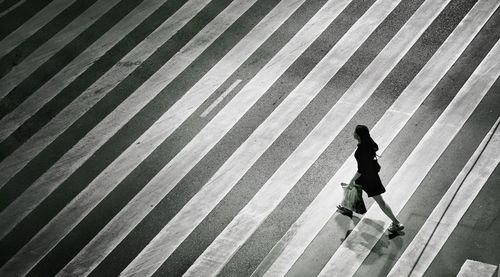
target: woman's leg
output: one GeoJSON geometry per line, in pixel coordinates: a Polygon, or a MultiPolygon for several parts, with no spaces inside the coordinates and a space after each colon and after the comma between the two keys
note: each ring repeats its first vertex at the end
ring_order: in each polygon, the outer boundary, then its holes
{"type": "Polygon", "coordinates": [[[394,224],[399,224],[399,222],[394,215],[390,207],[384,200],[381,194],[379,195],[373,196],[374,199],[377,203],[383,212],[391,219],[394,224]]]}

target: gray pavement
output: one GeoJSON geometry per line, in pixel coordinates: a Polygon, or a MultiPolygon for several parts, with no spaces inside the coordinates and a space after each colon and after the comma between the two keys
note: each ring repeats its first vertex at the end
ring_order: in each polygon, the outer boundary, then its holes
{"type": "MultiPolygon", "coordinates": [[[[325,273],[329,265],[343,263],[355,276],[387,276],[414,246],[418,232],[427,224],[432,213],[500,116],[500,86],[495,58],[487,55],[495,49],[500,35],[500,10],[495,0],[414,1],[404,0],[332,1],[258,0],[245,11],[244,1],[211,0],[166,1],[76,77],[60,78],[70,62],[80,60],[84,51],[120,22],[132,24],[131,12],[147,0],[122,0],[59,50],[43,54],[50,57],[11,90],[6,76],[14,70],[28,70],[26,60],[38,58],[31,55],[54,37],[70,35],[64,27],[105,0],[86,1],[78,0],[66,7],[58,6],[60,1],[0,1],[0,45],[9,45],[32,19],[44,23],[0,58],[0,125],[18,126],[0,142],[0,276],[119,276],[178,276],[185,275],[256,276],[316,276],[325,273]],[[461,91],[484,62],[494,64],[465,95],[484,90],[464,121],[453,117],[444,123],[459,128],[428,171],[422,173],[425,178],[416,184],[398,183],[398,187],[408,186],[409,201],[394,199],[392,205],[402,205],[396,216],[406,225],[403,233],[387,234],[384,223],[371,217],[378,209],[364,193],[366,204],[374,212],[349,218],[330,208],[339,194],[326,201],[320,196],[344,166],[357,145],[351,134],[358,123],[374,129],[403,97],[415,78],[425,74],[426,65],[443,57],[436,54],[455,30],[478,22],[468,13],[480,6],[484,20],[465,48],[415,111],[407,111],[408,122],[400,127],[393,125],[374,133],[375,140],[385,132],[398,131],[382,153],[381,181],[387,186],[394,177],[414,174],[404,166],[447,109],[466,110],[461,91]],[[428,27],[413,30],[418,34],[398,60],[395,55],[381,56],[403,27],[412,32],[409,18],[427,5],[444,7],[431,21],[428,27]],[[235,52],[235,57],[249,55],[244,59],[228,58],[266,17],[270,12],[290,12],[252,53],[235,52]],[[51,82],[60,84],[61,89],[25,121],[13,115],[51,82]],[[201,9],[185,22],[174,20],[166,28],[180,28],[164,44],[147,37],[169,19],[187,17],[189,4],[201,9]],[[331,111],[344,111],[331,121],[332,130],[340,130],[332,138],[315,133],[331,111]],[[365,224],[371,224],[380,238],[350,241],[365,224]],[[321,226],[300,225],[316,212],[327,219],[321,226]],[[359,259],[359,266],[334,255],[349,250],[359,259]],[[281,269],[278,262],[300,247],[300,255],[281,269]],[[393,7],[385,18],[369,17],[379,7],[393,7]],[[375,29],[361,41],[355,41],[357,23],[360,30],[375,29]],[[177,75],[174,68],[161,68],[171,60],[178,66],[192,58],[177,75]],[[143,60],[135,62],[126,54],[142,50],[143,60]],[[299,31],[313,22],[312,29],[326,28],[317,34],[299,31]],[[200,99],[199,103],[178,104],[191,94],[200,99]],[[230,21],[231,16],[237,17],[215,37],[215,29],[230,21]],[[300,230],[316,231],[309,243],[300,230]],[[333,3],[339,7],[322,16],[323,9],[333,3]],[[367,99],[350,104],[350,100],[362,94],[367,99]],[[298,173],[298,180],[288,184],[288,177],[298,173]],[[373,65],[372,61],[396,61],[391,68],[388,62],[373,65]],[[363,91],[351,88],[360,84],[367,84],[363,91]],[[155,46],[146,53],[145,41],[155,46]],[[221,101],[213,110],[206,111],[215,101],[221,101]],[[145,91],[157,91],[158,95],[146,96],[145,91]],[[279,52],[296,43],[289,53],[279,52]],[[327,69],[311,75],[321,65],[327,69]],[[120,109],[131,114],[120,118],[120,109]],[[380,84],[374,79],[385,74],[380,84]],[[55,13],[45,20],[47,11],[55,13]],[[281,127],[277,121],[291,123],[281,127]],[[182,112],[170,115],[175,108],[182,112]]],[[[482,176],[487,179],[478,194],[466,198],[472,202],[422,275],[429,276],[455,276],[467,259],[495,265],[500,263],[498,212],[500,171],[497,163],[493,171],[482,176]]],[[[482,156],[498,160],[499,153],[486,153],[482,156]]],[[[396,190],[388,186],[387,199],[396,190]]],[[[353,175],[340,176],[347,182],[353,175]]],[[[445,140],[436,137],[435,146],[445,140]]]]}

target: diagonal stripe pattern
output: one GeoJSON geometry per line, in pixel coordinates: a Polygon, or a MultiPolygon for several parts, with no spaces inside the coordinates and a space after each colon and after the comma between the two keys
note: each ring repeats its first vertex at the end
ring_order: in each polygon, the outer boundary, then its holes
{"type": "MultiPolygon", "coordinates": [[[[480,223],[464,232],[475,202],[500,201],[494,182],[500,177],[498,147],[500,48],[498,29],[500,25],[500,2],[493,0],[372,0],[364,2],[345,0],[277,0],[266,3],[268,10],[258,9],[266,0],[188,0],[174,6],[172,1],[97,1],[65,21],[72,22],[56,31],[0,79],[0,97],[5,104],[18,85],[28,81],[62,50],[115,7],[127,2],[131,9],[113,12],[116,19],[69,63],[56,63],[55,74],[31,92],[21,92],[28,97],[8,109],[0,120],[0,139],[4,148],[15,141],[0,162],[0,250],[0,276],[80,276],[109,274],[127,276],[249,276],[322,275],[362,276],[370,266],[375,275],[457,275],[464,261],[473,259],[486,264],[495,263],[486,256],[477,256],[486,246],[458,246],[456,237],[473,236],[480,223]],[[384,233],[390,221],[375,204],[365,214],[348,222],[334,207],[343,199],[340,184],[351,178],[356,169],[351,135],[353,126],[366,122],[385,157],[397,157],[397,151],[409,146],[407,157],[382,159],[395,174],[389,178],[384,197],[409,231],[390,241],[384,233]],[[408,207],[429,202],[421,197],[422,192],[438,195],[434,208],[424,207],[415,212],[427,218],[421,223],[406,217],[408,207]],[[21,134],[57,102],[68,96],[67,104],[31,133],[21,134]],[[117,63],[100,71],[87,87],[78,88],[78,82],[111,59],[117,63]],[[81,134],[70,134],[80,122],[94,117],[100,118],[81,134]],[[371,264],[384,242],[396,253],[378,257],[382,262],[371,264]],[[339,243],[324,242],[326,232],[339,239],[353,223],[355,228],[339,243]],[[131,44],[123,58],[114,59],[117,45],[131,44]],[[128,249],[132,252],[117,263],[112,256],[128,249]],[[322,168],[338,168],[312,179],[310,172],[320,172],[322,168]],[[308,196],[303,194],[303,182],[315,182],[308,196]],[[33,174],[31,183],[17,184],[23,174],[33,174]],[[110,142],[129,141],[114,153],[110,142]],[[455,25],[437,26],[450,17],[458,18],[455,25]],[[148,70],[151,58],[163,58],[153,70],[148,70]],[[77,189],[70,186],[77,177],[87,175],[77,189]],[[444,177],[448,181],[435,187],[425,184],[444,177]],[[143,130],[132,129],[138,119],[145,120],[143,130]],[[97,156],[105,160],[87,174],[97,156]],[[168,16],[160,17],[159,10],[175,7],[168,16]],[[137,30],[146,30],[138,44],[134,39],[137,30]],[[64,151],[55,159],[49,150],[58,148],[64,151]],[[77,97],[66,95],[74,87],[80,90],[77,97]],[[451,174],[440,174],[445,166],[454,167],[451,174]],[[435,261],[450,259],[447,269],[435,261]],[[259,17],[251,27],[245,26],[257,13],[259,17]],[[135,179],[145,184],[127,188],[135,179]],[[73,139],[63,146],[57,144],[64,139],[73,139]],[[158,55],[163,51],[173,51],[172,55],[158,55]],[[317,254],[317,262],[306,262],[317,254]],[[428,42],[435,37],[439,45],[428,42]],[[127,90],[136,79],[135,88],[127,90]],[[404,8],[414,6],[411,13],[404,8]],[[329,250],[317,246],[323,243],[329,250]]],[[[78,1],[52,1],[0,41],[0,57],[9,56],[21,43],[37,36],[42,28],[78,1]]],[[[479,240],[497,242],[499,237],[487,236],[479,240]]],[[[5,18],[24,10],[13,7],[5,18]]],[[[490,251],[493,260],[500,258],[499,252],[490,251]]]]}
{"type": "MultiPolygon", "coordinates": [[[[386,148],[429,94],[477,33],[492,13],[499,6],[493,1],[484,1],[477,4],[465,18],[463,22],[468,21],[476,23],[459,25],[436,53],[382,117],[372,130],[373,135],[378,143],[381,153],[386,148]]],[[[287,247],[280,256],[273,263],[267,274],[284,275],[306,247],[318,233],[323,225],[328,221],[331,215],[329,211],[334,211],[337,202],[340,198],[332,199],[332,195],[340,196],[342,192],[338,184],[355,171],[355,162],[352,156],[338,171],[291,229],[286,238],[287,247]],[[320,216],[312,216],[319,211],[323,211],[320,216]]]]}

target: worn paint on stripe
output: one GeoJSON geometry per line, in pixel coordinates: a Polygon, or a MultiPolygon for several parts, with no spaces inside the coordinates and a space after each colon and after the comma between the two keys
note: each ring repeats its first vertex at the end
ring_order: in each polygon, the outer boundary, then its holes
{"type": "Polygon", "coordinates": [[[47,103],[60,93],[63,87],[68,85],[90,67],[96,61],[125,37],[130,32],[139,25],[157,9],[168,0],[145,0],[116,24],[78,56],[67,65],[53,77],[21,103],[16,109],[3,117],[0,121],[0,142],[9,136],[27,120],[36,113],[47,103]]]}
{"type": "Polygon", "coordinates": [[[224,93],[219,96],[205,111],[201,113],[200,117],[204,118],[205,117],[214,109],[215,109],[218,104],[233,91],[236,86],[241,82],[241,79],[238,79],[228,88],[224,91],[224,93]]]}
{"type": "MultiPolygon", "coordinates": [[[[482,2],[472,9],[407,87],[371,130],[372,136],[378,143],[381,153],[386,148],[408,121],[429,94],[458,58],[493,13],[499,4],[492,0],[482,2]]],[[[326,185],[304,212],[256,269],[256,277],[261,275],[267,270],[266,276],[284,276],[328,221],[336,210],[336,205],[341,202],[342,190],[338,184],[351,177],[356,170],[356,163],[353,156],[348,159],[326,185]]]]}
{"type": "MultiPolygon", "coordinates": [[[[465,84],[454,99],[450,103],[446,109],[423,138],[388,184],[385,198],[395,214],[399,212],[417,188],[421,182],[469,117],[500,74],[500,62],[497,58],[500,54],[500,42],[497,42],[493,48],[465,84]],[[402,183],[408,184],[405,186],[398,186],[402,183]]],[[[337,274],[344,276],[350,276],[354,274],[384,232],[378,228],[373,228],[373,224],[366,221],[375,222],[387,226],[390,222],[377,205],[373,205],[335,253],[321,272],[319,276],[330,276],[337,274]],[[358,243],[363,240],[363,245],[358,243]]]]}
{"type": "Polygon", "coordinates": [[[47,6],[37,13],[21,26],[2,40],[0,42],[0,57],[4,56],[23,41],[29,37],[49,22],[59,14],[65,9],[74,3],[77,0],[55,0],[50,2],[47,6]]]}
{"type": "MultiPolygon", "coordinates": [[[[51,143],[82,115],[86,112],[124,79],[144,61],[154,53],[154,51],[169,39],[211,1],[209,0],[192,0],[185,4],[173,15],[169,18],[151,34],[102,76],[91,86],[47,124],[47,125],[35,134],[20,147],[0,163],[0,188],[4,186],[6,182],[22,169],[26,164],[42,151],[45,147],[51,143]],[[121,66],[126,63],[128,66],[121,66]]],[[[169,65],[173,66],[171,73],[164,76],[154,75],[158,84],[163,84],[163,78],[173,78],[179,74],[189,63],[197,57],[195,50],[191,57],[184,54],[179,54],[176,62],[170,62],[169,65]]],[[[135,93],[128,102],[142,102],[136,99],[138,97],[135,93]]],[[[59,82],[51,83],[62,89],[67,83],[63,80],[63,87],[59,82]]],[[[207,47],[208,45],[204,43],[198,47],[207,47]]],[[[146,99],[146,95],[140,95],[146,99]]]]}
{"type": "Polygon", "coordinates": [[[6,95],[45,62],[51,58],[54,54],[69,43],[81,33],[83,32],[116,4],[122,0],[100,0],[95,3],[49,40],[42,45],[27,57],[19,64],[14,67],[9,73],[0,79],[0,98],[2,98],[6,95]]]}
{"type": "MultiPolygon", "coordinates": [[[[334,19],[336,14],[341,12],[336,9],[329,9],[310,20],[278,54],[271,59],[264,67],[212,120],[184,149],[165,166],[163,170],[154,177],[105,228],[80,253],[69,266],[76,267],[82,262],[86,264],[89,259],[95,259],[94,254],[97,251],[106,255],[131,231],[178,182],[209,150],[250,108],[294,61],[302,54],[334,19]],[[165,175],[172,176],[165,179],[165,175]]],[[[146,132],[141,140],[151,138],[153,134],[146,132]]],[[[169,117],[163,117],[156,122],[161,123],[169,117]]]]}
{"type": "Polygon", "coordinates": [[[497,128],[500,121],[500,117],[478,147],[433,211],[391,270],[388,276],[394,277],[401,276],[423,276],[426,271],[449,237],[475,198],[477,196],[500,161],[500,129],[497,128]]]}

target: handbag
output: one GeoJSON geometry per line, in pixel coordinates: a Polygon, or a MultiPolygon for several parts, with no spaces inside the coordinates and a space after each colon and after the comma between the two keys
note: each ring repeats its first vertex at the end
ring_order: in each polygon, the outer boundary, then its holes
{"type": "Polygon", "coordinates": [[[367,212],[366,207],[362,197],[362,190],[360,185],[355,184],[351,184],[341,183],[341,185],[343,189],[344,195],[343,199],[341,203],[341,206],[351,211],[353,211],[359,214],[363,214],[367,212]]]}

